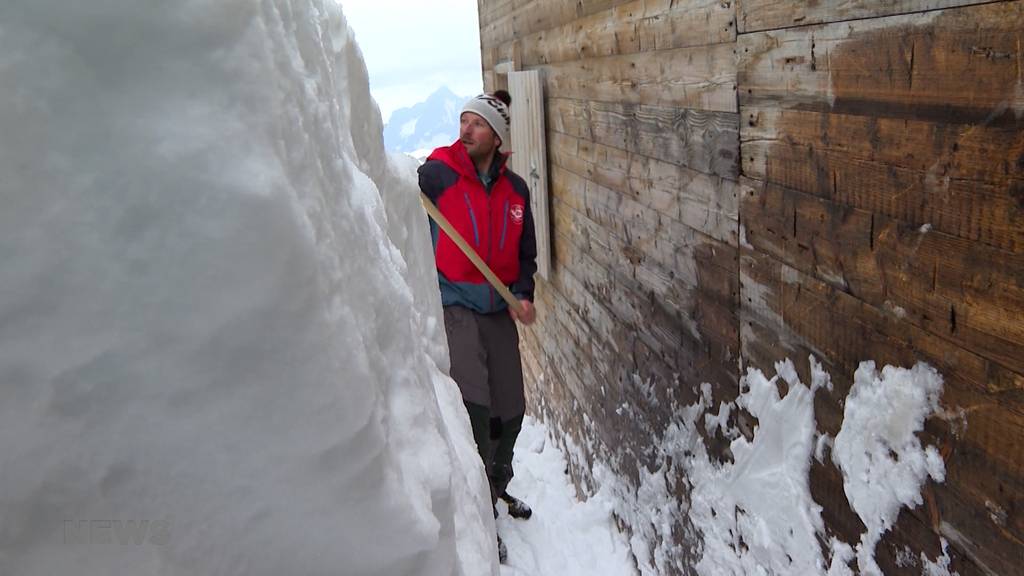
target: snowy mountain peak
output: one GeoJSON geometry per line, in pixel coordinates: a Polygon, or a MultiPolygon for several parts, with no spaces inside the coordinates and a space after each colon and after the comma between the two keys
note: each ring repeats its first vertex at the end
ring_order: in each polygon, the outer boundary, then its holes
{"type": "Polygon", "coordinates": [[[461,97],[454,94],[449,88],[441,86],[424,101],[410,107],[402,108],[394,111],[384,129],[384,142],[387,149],[393,151],[424,155],[434,148],[452,143],[457,138],[458,132],[459,113],[468,97],[461,97]]]}

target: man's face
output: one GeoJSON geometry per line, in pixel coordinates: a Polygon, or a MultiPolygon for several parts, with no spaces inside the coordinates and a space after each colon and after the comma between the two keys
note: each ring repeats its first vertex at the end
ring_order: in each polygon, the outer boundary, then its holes
{"type": "Polygon", "coordinates": [[[460,139],[472,159],[479,160],[488,158],[499,145],[500,140],[484,118],[472,112],[466,112],[461,115],[460,139]]]}

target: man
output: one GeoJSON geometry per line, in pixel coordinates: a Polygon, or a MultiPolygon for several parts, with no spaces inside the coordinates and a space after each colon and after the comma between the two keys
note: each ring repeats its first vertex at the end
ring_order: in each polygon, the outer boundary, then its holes
{"type": "MultiPolygon", "coordinates": [[[[458,383],[470,418],[474,437],[490,482],[492,506],[500,497],[508,503],[510,516],[529,518],[530,508],[505,492],[512,475],[513,446],[521,428],[525,409],[522,371],[515,320],[529,326],[536,319],[533,302],[536,244],[528,189],[523,179],[506,167],[508,154],[499,150],[509,139],[510,117],[508,107],[512,99],[506,91],[499,91],[469,99],[461,112],[459,141],[435,150],[419,170],[420,188],[522,304],[520,314],[510,308],[449,237],[431,221],[431,227],[454,380],[458,383]]],[[[506,549],[498,537],[499,555],[503,563],[506,549]]]]}

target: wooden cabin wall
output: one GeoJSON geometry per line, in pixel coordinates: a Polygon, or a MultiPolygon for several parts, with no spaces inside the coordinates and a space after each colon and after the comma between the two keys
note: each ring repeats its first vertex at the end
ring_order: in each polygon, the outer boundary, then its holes
{"type": "MultiPolygon", "coordinates": [[[[741,371],[753,366],[771,374],[774,361],[789,357],[807,378],[809,354],[823,362],[836,384],[833,393],[818,392],[815,409],[820,433],[837,434],[855,368],[863,360],[909,367],[921,359],[935,366],[946,379],[942,402],[949,417],[929,419],[922,439],[941,448],[947,471],[946,481],[925,486],[923,506],[904,511],[875,554],[886,574],[921,570],[897,566],[896,555],[906,547],[936,558],[941,536],[949,541],[955,569],[962,574],[1020,574],[1024,539],[1024,2],[951,0],[479,0],[483,76],[488,90],[503,82],[494,67],[508,61],[516,69],[540,69],[545,83],[553,246],[552,276],[538,285],[539,324],[522,332],[530,405],[575,439],[589,461],[600,460],[635,482],[640,470],[658,467],[651,445],[678,406],[695,402],[701,382],[711,383],[715,402],[735,399],[741,371]]],[[[864,527],[849,507],[837,468],[813,463],[810,484],[830,531],[853,544],[864,527]]],[[[678,572],[688,573],[693,547],[683,543],[678,572]]],[[[588,465],[571,470],[581,484],[589,481],[588,465]]],[[[712,450],[724,455],[724,440],[708,437],[712,450]]]]}

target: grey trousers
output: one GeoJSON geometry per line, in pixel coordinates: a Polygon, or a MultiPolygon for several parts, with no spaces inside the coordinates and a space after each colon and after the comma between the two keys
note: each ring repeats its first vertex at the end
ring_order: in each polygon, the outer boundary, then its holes
{"type": "Polygon", "coordinates": [[[521,416],[525,411],[524,386],[517,327],[507,311],[490,314],[481,314],[459,306],[444,307],[444,319],[451,357],[451,375],[460,388],[464,401],[488,408],[491,417],[505,421],[521,416]]]}
{"type": "Polygon", "coordinates": [[[513,475],[512,462],[514,445],[522,424],[525,408],[521,360],[518,345],[518,332],[514,322],[507,312],[484,315],[456,305],[444,308],[444,317],[451,357],[451,375],[459,386],[469,415],[475,440],[489,479],[493,505],[504,492],[513,475]]]}

